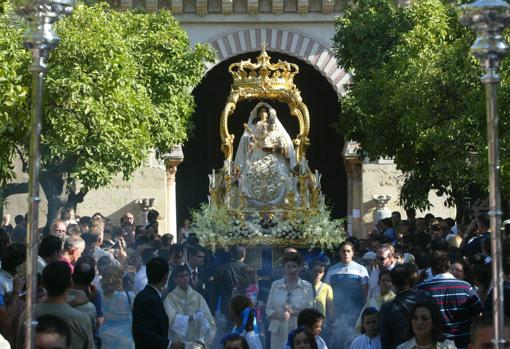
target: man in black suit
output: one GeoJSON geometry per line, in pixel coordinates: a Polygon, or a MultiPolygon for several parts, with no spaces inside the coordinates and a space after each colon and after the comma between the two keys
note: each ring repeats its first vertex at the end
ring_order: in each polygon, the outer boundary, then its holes
{"type": "Polygon", "coordinates": [[[168,339],[168,332],[169,322],[161,297],[161,292],[165,285],[168,277],[169,269],[167,261],[160,257],[152,258],[147,264],[146,269],[148,283],[146,287],[138,293],[134,300],[133,309],[133,320],[132,331],[136,349],[184,349],[184,345],[179,342],[173,342],[168,339]]]}
{"type": "Polygon", "coordinates": [[[187,254],[188,256],[186,264],[190,275],[190,286],[202,295],[205,300],[209,303],[209,291],[207,275],[203,267],[205,263],[206,252],[203,247],[199,245],[196,245],[188,247],[187,254]]]}
{"type": "MultiPolygon", "coordinates": [[[[210,309],[214,312],[219,310],[227,319],[229,316],[229,305],[233,292],[237,292],[237,286],[242,274],[242,268],[245,266],[244,261],[246,254],[246,250],[244,247],[235,245],[231,248],[230,253],[232,261],[226,264],[219,266],[214,277],[214,286],[212,296],[210,309]]],[[[230,322],[227,326],[231,326],[230,322]]]]}

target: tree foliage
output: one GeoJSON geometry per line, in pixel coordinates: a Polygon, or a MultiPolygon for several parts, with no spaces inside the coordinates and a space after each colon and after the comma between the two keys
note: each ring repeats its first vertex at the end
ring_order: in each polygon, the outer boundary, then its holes
{"type": "MultiPolygon", "coordinates": [[[[475,35],[459,23],[455,9],[458,4],[439,0],[419,0],[408,8],[396,7],[391,0],[361,0],[336,22],[335,48],[339,63],[351,71],[354,76],[347,95],[342,99],[342,111],[337,125],[349,138],[360,141],[364,154],[371,158],[392,157],[404,176],[400,197],[402,204],[424,209],[431,207],[428,198],[429,190],[435,190],[440,195],[446,194],[449,204],[457,203],[476,188],[487,188],[487,162],[485,96],[480,80],[482,73],[479,62],[468,52],[475,35]],[[474,150],[478,153],[476,160],[469,156],[474,150]]],[[[510,85],[508,60],[504,60],[501,67],[502,85],[499,96],[502,184],[506,193],[510,191],[509,102],[510,85]]]]}
{"type": "MultiPolygon", "coordinates": [[[[172,146],[185,141],[192,125],[190,119],[195,107],[191,92],[204,73],[204,62],[212,60],[212,52],[207,46],[198,45],[192,50],[186,34],[167,10],[152,14],[110,11],[104,3],[92,6],[78,5],[71,16],[57,23],[56,30],[62,41],[49,57],[47,78],[45,82],[41,184],[49,203],[49,219],[54,218],[62,206],[75,204],[90,190],[108,184],[119,172],[127,179],[146,159],[151,149],[156,149],[159,155],[168,152],[172,146]],[[73,193],[71,186],[78,181],[83,185],[79,193],[73,193]]],[[[3,16],[0,23],[0,64],[6,67],[0,73],[1,118],[0,142],[7,142],[8,154],[1,153],[0,181],[8,181],[14,152],[18,148],[20,154],[27,154],[29,125],[28,108],[30,95],[28,66],[29,54],[22,46],[22,29],[18,29],[3,16]]]]}
{"type": "Polygon", "coordinates": [[[23,144],[28,142],[27,136],[29,122],[29,118],[27,105],[28,87],[30,83],[29,77],[27,69],[29,62],[29,57],[26,51],[22,49],[22,44],[19,40],[24,30],[10,26],[10,18],[1,14],[0,19],[0,129],[0,179],[0,186],[5,185],[7,181],[13,179],[14,175],[12,163],[17,150],[23,144]]]}

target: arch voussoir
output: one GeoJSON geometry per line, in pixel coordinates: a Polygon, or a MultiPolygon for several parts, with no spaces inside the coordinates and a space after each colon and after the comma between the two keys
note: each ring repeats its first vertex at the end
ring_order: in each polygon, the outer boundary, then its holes
{"type": "Polygon", "coordinates": [[[290,55],[298,58],[310,64],[326,78],[339,95],[345,94],[345,86],[350,82],[350,75],[346,72],[337,64],[336,59],[330,45],[299,31],[287,29],[265,28],[248,28],[239,31],[231,32],[227,32],[213,38],[209,42],[217,52],[217,57],[216,62],[207,66],[207,71],[216,65],[225,60],[238,55],[246,53],[260,50],[262,43],[266,43],[268,51],[274,51],[290,55]]]}

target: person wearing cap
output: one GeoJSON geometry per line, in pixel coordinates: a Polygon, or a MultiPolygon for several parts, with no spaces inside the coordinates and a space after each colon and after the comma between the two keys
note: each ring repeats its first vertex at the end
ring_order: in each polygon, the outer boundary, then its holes
{"type": "Polygon", "coordinates": [[[369,273],[370,274],[376,263],[376,257],[377,257],[376,253],[372,251],[369,251],[362,255],[362,263],[366,268],[369,273]]]}

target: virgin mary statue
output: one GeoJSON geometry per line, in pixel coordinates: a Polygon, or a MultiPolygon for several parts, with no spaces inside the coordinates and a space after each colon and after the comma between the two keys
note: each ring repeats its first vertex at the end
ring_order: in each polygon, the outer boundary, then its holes
{"type": "Polygon", "coordinates": [[[256,207],[280,205],[284,203],[285,195],[292,187],[291,169],[296,165],[296,156],[291,138],[277,117],[275,109],[266,103],[262,102],[257,104],[251,112],[237,150],[234,163],[240,170],[239,189],[247,197],[247,202],[256,207]]]}

